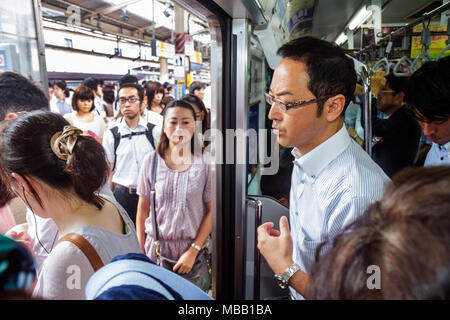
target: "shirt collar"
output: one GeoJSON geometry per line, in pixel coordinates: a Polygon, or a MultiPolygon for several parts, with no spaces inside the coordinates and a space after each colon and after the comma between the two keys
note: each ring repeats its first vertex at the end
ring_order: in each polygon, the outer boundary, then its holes
{"type": "Polygon", "coordinates": [[[129,128],[128,124],[126,122],[124,117],[123,116],[122,121],[120,121],[118,126],[120,131],[124,130],[127,131],[134,131],[141,126],[141,127],[146,128],[147,128],[147,122],[141,115],[139,121],[137,125],[133,130],[129,128]]]}
{"type": "Polygon", "coordinates": [[[441,146],[446,149],[446,150],[450,155],[450,141],[445,144],[439,146],[441,146]]]}
{"type": "Polygon", "coordinates": [[[310,176],[314,178],[333,160],[348,147],[351,141],[344,124],[340,130],[328,139],[303,156],[297,148],[292,149],[292,154],[295,158],[295,162],[310,176]]]}

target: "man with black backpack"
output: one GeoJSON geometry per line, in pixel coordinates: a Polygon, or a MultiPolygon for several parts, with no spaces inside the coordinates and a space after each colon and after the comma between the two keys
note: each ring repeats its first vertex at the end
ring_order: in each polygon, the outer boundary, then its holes
{"type": "Polygon", "coordinates": [[[144,90],[138,85],[133,83],[121,84],[118,94],[118,101],[123,117],[117,121],[116,126],[105,132],[103,139],[103,145],[110,168],[109,180],[111,189],[114,193],[115,198],[124,207],[135,224],[138,199],[136,189],[140,167],[145,155],[149,152],[154,150],[161,133],[161,127],[149,123],[141,116],[144,106],[144,90]]]}

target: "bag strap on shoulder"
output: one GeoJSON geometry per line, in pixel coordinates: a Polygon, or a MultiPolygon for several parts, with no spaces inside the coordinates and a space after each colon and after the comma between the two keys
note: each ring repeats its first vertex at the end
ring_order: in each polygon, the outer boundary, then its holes
{"type": "Polygon", "coordinates": [[[156,150],[155,143],[152,131],[155,126],[155,125],[149,122],[147,124],[147,129],[146,134],[147,138],[152,146],[154,150],[156,150]]]}
{"type": "Polygon", "coordinates": [[[119,131],[117,130],[120,129],[116,126],[110,129],[110,130],[112,133],[114,140],[114,162],[113,166],[112,171],[114,171],[116,166],[116,157],[117,159],[116,152],[118,147],[120,143],[121,135],[119,131]]]}
{"type": "Polygon", "coordinates": [[[88,259],[95,272],[104,266],[102,261],[94,247],[82,236],[76,233],[70,233],[63,236],[58,242],[59,243],[64,241],[68,241],[72,243],[78,247],[88,259]]]}
{"type": "Polygon", "coordinates": [[[159,240],[158,229],[156,217],[156,194],[155,187],[156,179],[156,175],[158,164],[158,155],[156,151],[155,152],[154,157],[153,157],[151,165],[151,177],[150,181],[151,185],[150,208],[150,213],[152,216],[152,224],[153,230],[154,240],[157,241],[159,240]]]}

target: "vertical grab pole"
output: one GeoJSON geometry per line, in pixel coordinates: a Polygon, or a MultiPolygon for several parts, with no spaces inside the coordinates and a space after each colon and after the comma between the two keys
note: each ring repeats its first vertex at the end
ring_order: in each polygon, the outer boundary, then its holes
{"type": "Polygon", "coordinates": [[[259,300],[260,298],[260,276],[261,256],[259,251],[257,247],[257,229],[261,223],[262,217],[262,203],[260,200],[256,200],[255,228],[255,235],[254,258],[254,284],[253,288],[254,294],[253,293],[254,300],[259,300]]]}
{"type": "Polygon", "coordinates": [[[365,138],[365,149],[369,156],[372,156],[372,137],[371,116],[371,112],[372,108],[371,103],[370,84],[371,86],[369,73],[365,65],[361,69],[361,76],[363,84],[364,98],[364,126],[365,130],[364,134],[365,138]]]}
{"type": "MultiPolygon", "coordinates": [[[[255,209],[254,224],[255,222],[254,235],[254,250],[253,255],[254,253],[253,284],[253,300],[260,300],[260,281],[261,277],[260,273],[261,257],[260,253],[257,247],[257,229],[261,223],[262,219],[262,201],[248,197],[247,199],[247,203],[252,205],[255,209]]],[[[245,231],[247,228],[247,224],[248,214],[245,218],[245,231]]],[[[243,252],[247,252],[246,248],[243,252]]]]}

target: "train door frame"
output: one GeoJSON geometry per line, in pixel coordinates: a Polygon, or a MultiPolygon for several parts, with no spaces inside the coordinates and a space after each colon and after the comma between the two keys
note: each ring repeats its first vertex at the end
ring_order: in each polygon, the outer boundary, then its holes
{"type": "MultiPolygon", "coordinates": [[[[227,164],[223,161],[225,153],[226,144],[222,143],[219,148],[215,148],[212,157],[212,196],[213,224],[211,249],[212,255],[212,294],[215,299],[233,299],[233,282],[229,280],[234,276],[234,253],[234,236],[233,213],[235,173],[233,165],[227,164]]],[[[207,22],[211,36],[211,106],[211,127],[223,133],[228,129],[235,129],[234,100],[234,94],[231,88],[232,78],[231,36],[232,30],[231,17],[219,6],[212,0],[201,1],[191,0],[171,0],[176,4],[197,15],[207,22]]]]}

